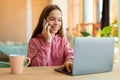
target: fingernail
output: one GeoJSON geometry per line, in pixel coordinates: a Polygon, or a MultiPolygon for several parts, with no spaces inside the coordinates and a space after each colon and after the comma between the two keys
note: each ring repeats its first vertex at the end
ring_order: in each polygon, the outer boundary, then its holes
{"type": "Polygon", "coordinates": [[[48,26],[48,29],[50,29],[50,26],[48,26]]]}

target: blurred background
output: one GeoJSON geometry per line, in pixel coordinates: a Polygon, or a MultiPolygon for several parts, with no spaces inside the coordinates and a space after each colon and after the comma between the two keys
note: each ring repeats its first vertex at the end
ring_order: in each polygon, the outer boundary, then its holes
{"type": "MultiPolygon", "coordinates": [[[[55,4],[59,6],[62,9],[63,13],[63,18],[64,30],[66,35],[72,44],[73,39],[77,36],[80,37],[115,37],[116,41],[116,46],[115,44],[116,49],[115,54],[116,52],[115,59],[116,57],[116,62],[114,63],[118,63],[119,59],[119,52],[118,48],[119,48],[118,42],[120,42],[118,38],[119,38],[118,27],[120,24],[120,6],[117,4],[120,3],[120,0],[0,0],[0,43],[9,45],[14,44],[18,44],[23,46],[23,45],[28,43],[33,31],[35,28],[38,22],[39,17],[44,7],[49,4],[55,4]]],[[[3,45],[0,48],[3,54],[4,52],[5,51],[7,50],[5,48],[3,51],[3,45]]],[[[6,53],[8,53],[10,51],[5,52],[6,53]]]]}

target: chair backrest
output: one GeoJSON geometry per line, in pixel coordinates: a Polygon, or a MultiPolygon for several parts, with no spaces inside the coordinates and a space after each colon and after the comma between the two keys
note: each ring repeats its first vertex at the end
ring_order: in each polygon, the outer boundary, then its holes
{"type": "Polygon", "coordinates": [[[0,61],[0,68],[3,68],[10,67],[10,64],[7,62],[0,61]]]}

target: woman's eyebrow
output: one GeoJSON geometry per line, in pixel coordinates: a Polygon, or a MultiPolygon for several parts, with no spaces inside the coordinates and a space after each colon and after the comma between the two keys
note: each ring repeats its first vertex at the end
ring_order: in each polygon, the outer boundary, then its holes
{"type": "MultiPolygon", "coordinates": [[[[56,17],[49,17],[49,19],[54,18],[52,19],[56,19],[56,17]]],[[[62,17],[57,18],[60,19],[62,19],[62,17]]]]}

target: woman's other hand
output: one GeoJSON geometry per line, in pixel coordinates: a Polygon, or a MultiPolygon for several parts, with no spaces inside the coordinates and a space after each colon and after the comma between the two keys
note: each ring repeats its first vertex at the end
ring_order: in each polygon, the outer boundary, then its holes
{"type": "Polygon", "coordinates": [[[68,72],[72,72],[73,67],[73,63],[70,61],[66,61],[63,66],[65,67],[68,72]]]}

